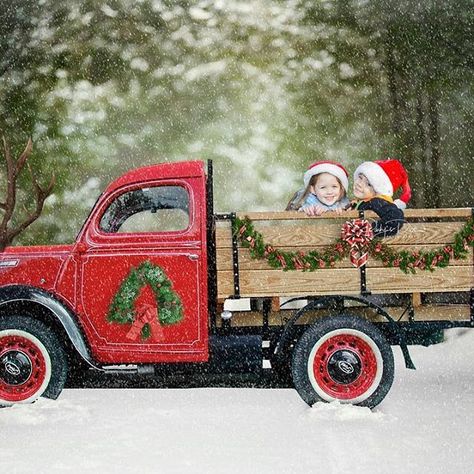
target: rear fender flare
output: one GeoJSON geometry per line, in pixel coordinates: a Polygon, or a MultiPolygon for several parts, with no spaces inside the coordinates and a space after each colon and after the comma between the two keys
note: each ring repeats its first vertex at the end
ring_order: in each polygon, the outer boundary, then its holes
{"type": "MultiPolygon", "coordinates": [[[[278,360],[284,359],[293,339],[294,325],[306,312],[323,308],[333,308],[339,315],[344,309],[344,300],[356,301],[363,304],[368,307],[373,309],[380,315],[385,318],[390,325],[394,333],[398,335],[398,343],[402,351],[407,368],[415,369],[408,350],[405,333],[390,315],[381,307],[362,297],[336,295],[334,296],[327,296],[311,300],[307,305],[300,309],[290,318],[285,326],[274,352],[274,357],[278,360]]],[[[284,304],[298,300],[311,299],[299,297],[287,301],[284,304]]]]}

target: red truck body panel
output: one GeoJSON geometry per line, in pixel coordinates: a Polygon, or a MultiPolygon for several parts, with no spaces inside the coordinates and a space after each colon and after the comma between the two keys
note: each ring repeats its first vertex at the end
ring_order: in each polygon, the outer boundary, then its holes
{"type": "Polygon", "coordinates": [[[70,257],[73,247],[72,245],[58,245],[54,246],[7,247],[0,255],[0,286],[13,284],[28,285],[54,292],[60,278],[61,269],[64,264],[70,257]]]}

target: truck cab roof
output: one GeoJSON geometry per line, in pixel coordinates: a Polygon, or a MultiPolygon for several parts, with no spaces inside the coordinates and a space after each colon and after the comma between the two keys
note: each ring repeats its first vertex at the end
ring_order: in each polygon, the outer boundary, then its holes
{"type": "Polygon", "coordinates": [[[157,179],[167,179],[193,177],[202,177],[205,173],[204,161],[194,161],[175,162],[167,163],[163,163],[142,167],[128,171],[114,181],[106,188],[105,193],[109,194],[117,189],[127,185],[139,182],[150,181],[157,179]]]}

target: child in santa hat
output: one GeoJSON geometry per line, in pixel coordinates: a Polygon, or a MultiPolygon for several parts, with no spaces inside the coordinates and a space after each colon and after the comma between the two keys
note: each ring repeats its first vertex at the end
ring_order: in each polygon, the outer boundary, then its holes
{"type": "Polygon", "coordinates": [[[305,212],[308,215],[320,215],[325,212],[330,211],[335,211],[339,212],[351,205],[346,195],[348,187],[348,174],[344,167],[338,163],[330,161],[319,161],[310,165],[304,176],[304,187],[295,193],[288,204],[285,210],[297,210],[305,212]]]}
{"type": "Polygon", "coordinates": [[[357,200],[351,205],[356,210],[372,210],[381,218],[372,224],[374,235],[379,237],[392,236],[398,233],[404,222],[403,210],[411,196],[411,191],[406,170],[398,160],[388,159],[383,161],[365,162],[359,165],[354,174],[353,192],[357,200]],[[400,187],[402,191],[399,199],[393,200],[393,195],[400,187]]]}

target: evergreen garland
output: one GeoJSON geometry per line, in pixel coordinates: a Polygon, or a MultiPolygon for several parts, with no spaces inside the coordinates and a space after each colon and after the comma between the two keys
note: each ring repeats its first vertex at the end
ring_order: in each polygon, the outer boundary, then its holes
{"type": "MultiPolygon", "coordinates": [[[[269,265],[274,268],[281,268],[285,271],[292,270],[312,271],[323,268],[334,266],[336,262],[341,261],[349,255],[350,247],[341,237],[321,251],[313,250],[306,253],[301,251],[295,252],[288,252],[274,248],[269,244],[264,242],[262,234],[257,231],[249,218],[246,216],[242,219],[238,218],[234,219],[233,233],[244,247],[249,249],[250,254],[253,259],[266,259],[269,265]]],[[[395,267],[406,273],[415,273],[416,269],[433,271],[438,267],[446,267],[452,259],[467,259],[469,247],[474,247],[474,218],[470,218],[463,227],[454,237],[454,243],[435,250],[426,252],[422,251],[414,252],[404,251],[398,252],[379,240],[372,240],[369,245],[369,252],[370,256],[382,262],[384,267],[395,267]]]]}
{"type": "MultiPolygon", "coordinates": [[[[132,268],[127,276],[120,286],[111,303],[107,317],[108,321],[123,324],[129,324],[135,322],[135,302],[140,292],[141,288],[148,284],[152,289],[158,309],[158,320],[161,325],[168,325],[175,324],[183,319],[183,309],[182,304],[177,294],[173,291],[171,282],[160,267],[147,260],[141,263],[138,267],[132,268]]],[[[147,339],[150,334],[150,328],[148,324],[145,324],[142,331],[142,338],[147,339]]]]}

